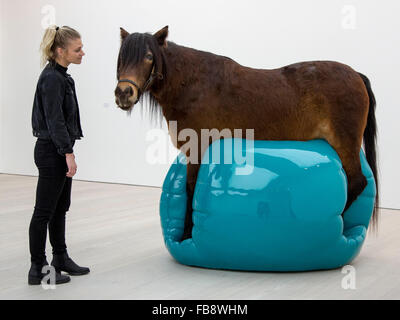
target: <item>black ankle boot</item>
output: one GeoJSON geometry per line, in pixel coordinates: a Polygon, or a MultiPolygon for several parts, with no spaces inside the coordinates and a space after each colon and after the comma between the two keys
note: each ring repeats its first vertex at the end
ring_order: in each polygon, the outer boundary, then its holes
{"type": "MultiPolygon", "coordinates": [[[[42,280],[49,273],[43,273],[41,269],[45,266],[49,266],[47,261],[44,262],[39,264],[35,263],[32,263],[28,275],[28,284],[31,285],[40,285],[42,280]]],[[[66,275],[62,275],[61,273],[56,271],[55,274],[55,284],[61,284],[66,283],[70,281],[70,277],[66,275]]]]}
{"type": "Polygon", "coordinates": [[[66,253],[58,255],[59,254],[53,254],[53,259],[51,263],[56,269],[59,272],[63,271],[66,272],[71,275],[84,275],[89,273],[90,269],[86,267],[81,267],[76,264],[68,255],[67,253],[66,253]]]}

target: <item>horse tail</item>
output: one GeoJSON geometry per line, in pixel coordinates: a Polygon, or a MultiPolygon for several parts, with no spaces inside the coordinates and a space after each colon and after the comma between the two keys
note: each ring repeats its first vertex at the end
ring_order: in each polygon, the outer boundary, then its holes
{"type": "Polygon", "coordinates": [[[376,195],[374,208],[372,218],[372,229],[376,231],[378,224],[378,218],[379,196],[378,181],[377,158],[376,145],[377,127],[375,115],[376,102],[375,97],[372,91],[370,82],[368,78],[363,74],[359,73],[366,87],[368,93],[369,99],[369,108],[367,120],[367,124],[363,135],[364,143],[364,147],[367,161],[373,173],[375,181],[376,187],[376,195]]]}

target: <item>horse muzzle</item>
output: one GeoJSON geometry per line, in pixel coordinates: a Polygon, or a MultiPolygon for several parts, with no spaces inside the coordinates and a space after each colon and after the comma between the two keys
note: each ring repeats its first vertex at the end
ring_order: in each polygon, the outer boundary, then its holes
{"type": "Polygon", "coordinates": [[[138,94],[137,96],[134,92],[134,91],[131,86],[127,86],[126,88],[122,89],[118,86],[115,90],[115,101],[119,108],[120,108],[126,111],[130,110],[139,100],[138,94]]]}

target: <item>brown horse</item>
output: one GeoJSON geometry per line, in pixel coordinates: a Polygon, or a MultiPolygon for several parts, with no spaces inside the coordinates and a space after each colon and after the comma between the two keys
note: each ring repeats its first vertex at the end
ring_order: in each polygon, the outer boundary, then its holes
{"type": "MultiPolygon", "coordinates": [[[[363,190],[368,182],[362,173],[359,155],[363,139],[367,160],[373,172],[377,187],[375,99],[368,78],[346,65],[331,61],[320,61],[302,62],[271,70],[254,69],[245,67],[226,57],[178,45],[166,40],[168,33],[168,25],[153,35],[146,33],[129,33],[121,27],[121,45],[118,59],[117,74],[118,84],[115,90],[116,102],[121,109],[130,111],[145,91],[153,111],[158,107],[167,121],[170,133],[170,121],[176,121],[177,132],[187,128],[193,128],[200,138],[201,129],[216,129],[220,131],[224,129],[254,129],[254,140],[298,140],[325,139],[338,153],[347,176],[348,186],[346,210],[363,190]]],[[[187,185],[188,201],[183,239],[191,238],[192,222],[192,199],[204,146],[198,145],[197,161],[189,161],[187,168],[187,185]]],[[[177,141],[175,135],[172,139],[176,147],[184,152],[189,160],[188,150],[183,150],[186,141],[177,141]]],[[[378,191],[372,221],[375,227],[378,219],[378,191]]],[[[216,139],[212,138],[208,141],[202,143],[207,145],[216,139]]]]}

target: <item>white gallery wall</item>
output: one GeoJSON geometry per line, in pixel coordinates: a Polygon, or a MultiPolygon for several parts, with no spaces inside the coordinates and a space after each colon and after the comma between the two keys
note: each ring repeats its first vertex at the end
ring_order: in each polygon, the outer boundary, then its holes
{"type": "Polygon", "coordinates": [[[381,200],[381,207],[400,208],[399,186],[400,174],[398,163],[400,158],[399,139],[400,46],[399,41],[400,21],[398,17],[400,6],[399,1],[350,0],[320,1],[316,0],[232,1],[210,0],[197,1],[159,0],[150,1],[122,0],[109,1],[103,0],[1,0],[0,119],[0,173],[38,175],[33,160],[34,137],[31,132],[31,112],[36,83],[41,71],[39,64],[39,46],[45,26],[52,23],[71,26],[81,33],[86,54],[81,65],[70,65],[68,71],[75,80],[81,115],[84,138],[76,143],[75,152],[79,171],[74,179],[154,186],[160,186],[176,152],[168,139],[165,122],[162,127],[165,139],[165,151],[159,150],[160,163],[150,163],[147,155],[152,152],[155,141],[149,139],[159,132],[140,106],[136,105],[131,117],[115,106],[113,93],[116,83],[116,61],[120,43],[119,34],[120,25],[130,32],[155,32],[168,24],[170,33],[169,40],[179,44],[230,57],[245,66],[270,69],[305,60],[335,60],[346,64],[369,77],[377,100],[377,110],[381,200]]]}

